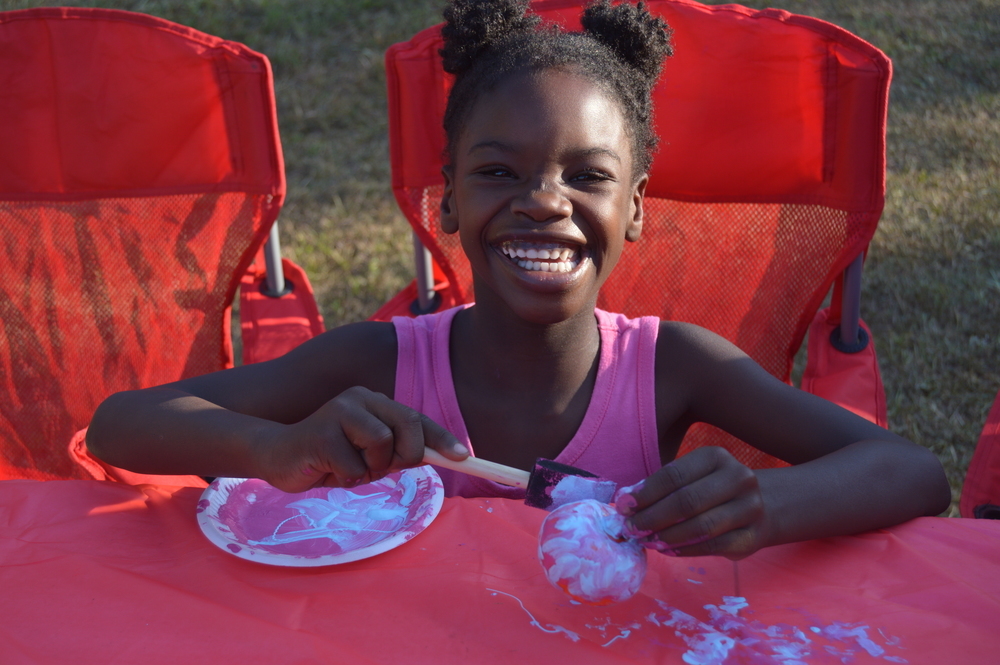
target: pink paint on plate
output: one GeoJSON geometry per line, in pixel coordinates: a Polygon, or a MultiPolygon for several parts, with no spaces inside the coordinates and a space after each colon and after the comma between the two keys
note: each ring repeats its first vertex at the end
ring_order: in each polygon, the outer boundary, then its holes
{"type": "Polygon", "coordinates": [[[298,494],[287,494],[258,479],[219,478],[204,491],[197,515],[199,525],[209,540],[222,549],[244,559],[282,566],[323,566],[365,559],[396,547],[417,535],[433,521],[442,506],[444,494],[440,478],[430,466],[422,466],[391,474],[378,481],[353,488],[319,488],[298,494]]]}

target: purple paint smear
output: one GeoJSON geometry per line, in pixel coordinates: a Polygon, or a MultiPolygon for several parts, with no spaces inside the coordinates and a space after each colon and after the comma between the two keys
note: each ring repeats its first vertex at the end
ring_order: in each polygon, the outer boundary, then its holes
{"type": "Polygon", "coordinates": [[[233,488],[219,509],[216,519],[222,529],[228,529],[236,541],[249,547],[274,553],[311,558],[333,555],[366,547],[400,534],[407,539],[418,533],[433,507],[434,483],[430,478],[420,477],[416,480],[409,474],[394,473],[378,481],[349,490],[341,488],[318,488],[299,494],[285,494],[261,480],[250,479],[233,488]]]}
{"type": "MultiPolygon", "coordinates": [[[[816,626],[816,617],[809,617],[812,624],[805,629],[788,624],[767,625],[739,614],[750,606],[743,597],[723,596],[721,604],[704,605],[708,617],[698,618],[659,600],[655,601],[663,612],[653,611],[644,618],[647,624],[667,630],[682,641],[687,648],[681,659],[689,665],[805,665],[815,663],[839,663],[849,665],[863,654],[894,663],[907,664],[906,658],[887,654],[887,648],[899,648],[900,638],[887,636],[878,628],[883,644],[878,644],[869,634],[872,628],[863,624],[850,624],[836,621],[824,626],[816,626]]],[[[609,647],[620,640],[625,641],[643,626],[639,621],[616,625],[610,618],[594,619],[595,623],[583,624],[586,629],[597,632],[603,647],[609,647]],[[612,628],[618,633],[607,640],[612,628]]],[[[575,642],[586,636],[553,624],[542,625],[516,596],[489,588],[494,594],[501,593],[515,599],[530,619],[530,624],[548,633],[563,633],[575,642]]],[[[645,631],[646,639],[663,647],[662,633],[645,631]]]]}

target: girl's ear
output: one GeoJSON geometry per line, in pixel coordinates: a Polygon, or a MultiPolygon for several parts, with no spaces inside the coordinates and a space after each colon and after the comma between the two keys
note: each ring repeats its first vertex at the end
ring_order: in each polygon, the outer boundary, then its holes
{"type": "Polygon", "coordinates": [[[440,221],[442,229],[445,233],[452,234],[458,232],[458,219],[456,205],[454,198],[454,170],[452,166],[447,165],[442,168],[442,174],[445,181],[445,185],[441,200],[440,209],[440,221]]]}
{"type": "Polygon", "coordinates": [[[641,235],[643,220],[643,204],[644,194],[649,178],[648,174],[643,174],[637,181],[633,190],[631,206],[632,218],[626,230],[626,240],[632,242],[637,241],[641,235]]]}

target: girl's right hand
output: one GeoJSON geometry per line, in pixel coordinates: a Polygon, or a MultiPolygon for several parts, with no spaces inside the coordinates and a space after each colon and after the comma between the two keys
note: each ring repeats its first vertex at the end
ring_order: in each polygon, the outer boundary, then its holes
{"type": "Polygon", "coordinates": [[[297,493],[319,486],[352,487],[377,480],[390,473],[422,464],[424,446],[433,448],[449,459],[462,460],[469,456],[468,450],[449,432],[426,416],[385,396],[362,387],[352,387],[326,403],[310,416],[293,425],[281,425],[280,435],[271,430],[255,445],[260,466],[258,476],[284,492],[297,493]]]}
{"type": "Polygon", "coordinates": [[[741,463],[723,448],[707,446],[698,448],[668,464],[637,485],[621,489],[616,499],[618,511],[628,517],[628,533],[641,537],[644,545],[673,555],[688,556],[720,555],[735,560],[746,557],[767,544],[770,522],[755,472],[741,463]]]}

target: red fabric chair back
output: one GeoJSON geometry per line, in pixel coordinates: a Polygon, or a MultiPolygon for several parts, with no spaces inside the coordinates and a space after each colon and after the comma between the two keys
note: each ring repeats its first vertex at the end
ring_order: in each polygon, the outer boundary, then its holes
{"type": "Polygon", "coordinates": [[[968,518],[983,518],[1000,519],[1000,392],[998,392],[978,441],[964,481],[959,507],[961,516],[968,518]]]}
{"type": "MultiPolygon", "coordinates": [[[[885,126],[891,65],[884,53],[842,29],[822,21],[777,10],[755,11],[733,5],[708,7],[688,0],[651,0],[646,6],[673,26],[675,50],[654,93],[660,146],[647,191],[643,237],[628,248],[602,292],[599,306],[632,316],[648,314],[699,324],[733,341],[773,374],[786,382],[808,327],[836,277],[868,245],[884,206],[885,126]]],[[[440,125],[451,81],[440,65],[440,25],[390,48],[386,56],[393,187],[397,201],[444,274],[442,301],[461,303],[472,299],[472,274],[457,237],[441,233],[437,208],[442,190],[441,168],[445,139],[440,125]]],[[[689,433],[681,453],[699,445],[725,445],[751,466],[776,465],[777,461],[718,431],[699,424],[689,433]]],[[[542,17],[579,30],[580,0],[540,0],[532,6],[542,17]]]]}
{"type": "Polygon", "coordinates": [[[0,478],[90,477],[70,459],[65,446],[75,431],[87,425],[97,404],[114,391],[150,386],[232,366],[230,307],[240,280],[281,208],[285,187],[269,63],[265,57],[242,46],[156,18],[128,12],[90,9],[38,9],[0,13],[0,315],[0,478]]]}

